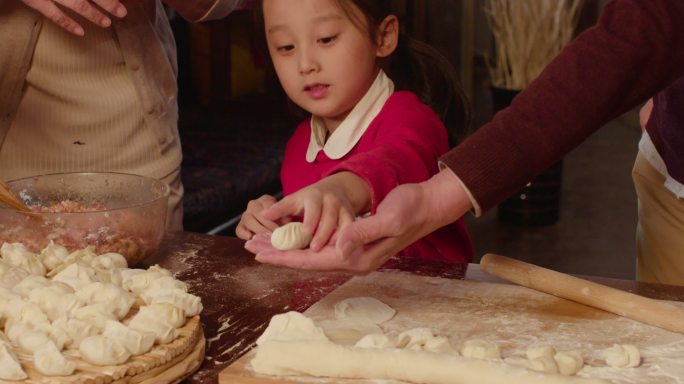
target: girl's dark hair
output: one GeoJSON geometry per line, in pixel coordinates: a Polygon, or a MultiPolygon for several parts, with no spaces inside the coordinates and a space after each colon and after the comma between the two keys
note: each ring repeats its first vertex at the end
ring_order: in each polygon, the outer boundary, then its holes
{"type": "MultiPolygon", "coordinates": [[[[462,89],[455,69],[448,60],[433,47],[408,35],[400,22],[401,28],[397,47],[394,53],[382,61],[382,68],[393,81],[397,90],[408,90],[414,93],[438,115],[448,130],[450,145],[454,145],[461,141],[469,133],[471,120],[470,109],[466,96],[462,89]]],[[[389,15],[397,15],[394,0],[336,0],[339,6],[346,12],[350,19],[362,29],[367,28],[372,41],[376,41],[378,30],[381,22],[389,15]],[[359,20],[349,7],[352,3],[365,15],[365,20],[359,20]]]]}

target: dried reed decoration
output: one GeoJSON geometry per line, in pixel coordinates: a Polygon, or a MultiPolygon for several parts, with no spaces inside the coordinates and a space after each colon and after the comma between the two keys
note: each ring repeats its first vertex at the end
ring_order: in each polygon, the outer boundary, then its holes
{"type": "Polygon", "coordinates": [[[572,39],[578,20],[583,0],[485,0],[484,11],[494,39],[495,47],[495,58],[488,63],[491,80],[494,87],[512,90],[521,90],[537,77],[542,70],[561,50],[572,39]]]}

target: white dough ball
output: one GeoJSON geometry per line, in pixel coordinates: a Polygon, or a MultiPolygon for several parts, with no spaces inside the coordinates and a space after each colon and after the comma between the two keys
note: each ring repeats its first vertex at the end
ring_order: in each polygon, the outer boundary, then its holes
{"type": "Polygon", "coordinates": [[[361,348],[374,348],[378,349],[389,348],[395,348],[397,344],[395,340],[391,338],[385,334],[378,333],[374,334],[370,334],[363,337],[354,345],[354,347],[361,348]]]}
{"type": "Polygon", "coordinates": [[[636,346],[627,344],[615,344],[614,346],[605,350],[604,355],[606,363],[609,366],[617,368],[638,367],[641,362],[640,352],[636,346]]]}
{"type": "Polygon", "coordinates": [[[398,342],[397,346],[400,348],[418,350],[423,350],[424,347],[427,341],[434,338],[433,331],[429,328],[420,327],[418,328],[413,328],[406,331],[400,333],[397,338],[398,342]]]}
{"type": "Polygon", "coordinates": [[[443,353],[455,355],[460,354],[457,350],[453,348],[447,337],[441,336],[436,336],[428,340],[427,340],[422,350],[438,353],[443,353]]]}
{"type": "Polygon", "coordinates": [[[559,369],[553,356],[544,355],[539,357],[532,359],[528,361],[527,367],[532,370],[544,373],[558,373],[559,369]]]}
{"type": "Polygon", "coordinates": [[[546,356],[552,357],[556,354],[556,350],[550,346],[537,346],[535,347],[529,347],[526,351],[526,357],[531,360],[541,357],[546,356]]]}
{"type": "Polygon", "coordinates": [[[584,362],[582,355],[579,351],[562,351],[555,354],[554,358],[558,366],[559,372],[563,375],[569,376],[574,375],[582,369],[584,362]]]}
{"type": "Polygon", "coordinates": [[[461,349],[461,355],[468,358],[485,359],[501,359],[501,353],[498,346],[489,342],[483,340],[475,339],[465,341],[461,349]]]}

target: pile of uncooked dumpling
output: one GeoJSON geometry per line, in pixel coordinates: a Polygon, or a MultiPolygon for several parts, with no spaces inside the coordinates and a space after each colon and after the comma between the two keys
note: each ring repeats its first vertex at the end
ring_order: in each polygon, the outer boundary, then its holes
{"type": "Polygon", "coordinates": [[[46,376],[71,376],[77,368],[72,360],[75,356],[93,365],[117,365],[125,363],[131,356],[143,354],[151,350],[155,344],[166,344],[176,339],[187,318],[197,315],[203,310],[200,298],[187,292],[186,284],[174,278],[170,271],[156,265],[146,269],[131,269],[122,255],[116,253],[96,254],[91,247],[70,252],[62,245],[50,244],[37,254],[29,251],[22,243],[4,243],[0,248],[0,328],[5,330],[0,332],[0,380],[22,380],[28,377],[17,355],[31,357],[36,370],[46,376]]]}

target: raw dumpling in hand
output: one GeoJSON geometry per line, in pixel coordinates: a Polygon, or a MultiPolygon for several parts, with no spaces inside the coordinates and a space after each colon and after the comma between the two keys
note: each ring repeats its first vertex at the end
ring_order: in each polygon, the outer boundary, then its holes
{"type": "Polygon", "coordinates": [[[150,332],[135,330],[124,325],[116,321],[107,321],[105,328],[102,334],[104,336],[116,340],[121,343],[128,352],[135,356],[148,352],[152,347],[155,341],[155,335],[150,332]]]}
{"type": "Polygon", "coordinates": [[[80,356],[86,361],[95,365],[117,365],[126,362],[130,356],[130,354],[122,344],[117,341],[102,335],[94,335],[86,338],[82,340],[79,346],[80,356]]]}
{"type": "Polygon", "coordinates": [[[7,380],[22,380],[27,378],[28,376],[22,368],[17,357],[16,357],[7,343],[0,341],[0,379],[7,380]]]}
{"type": "Polygon", "coordinates": [[[37,371],[47,376],[67,376],[72,374],[75,369],[75,364],[69,360],[51,343],[47,343],[35,351],[33,355],[33,362],[37,371]]]}
{"type": "Polygon", "coordinates": [[[115,315],[117,319],[121,319],[126,316],[135,301],[135,297],[133,295],[117,285],[109,283],[94,282],[83,286],[75,294],[79,299],[88,304],[96,304],[101,303],[105,304],[111,313],[115,315]]]}
{"type": "Polygon", "coordinates": [[[305,230],[303,223],[299,222],[292,222],[275,229],[271,236],[271,245],[275,248],[281,250],[286,250],[303,249],[309,246],[309,244],[312,239],[313,235],[305,230]]]}

